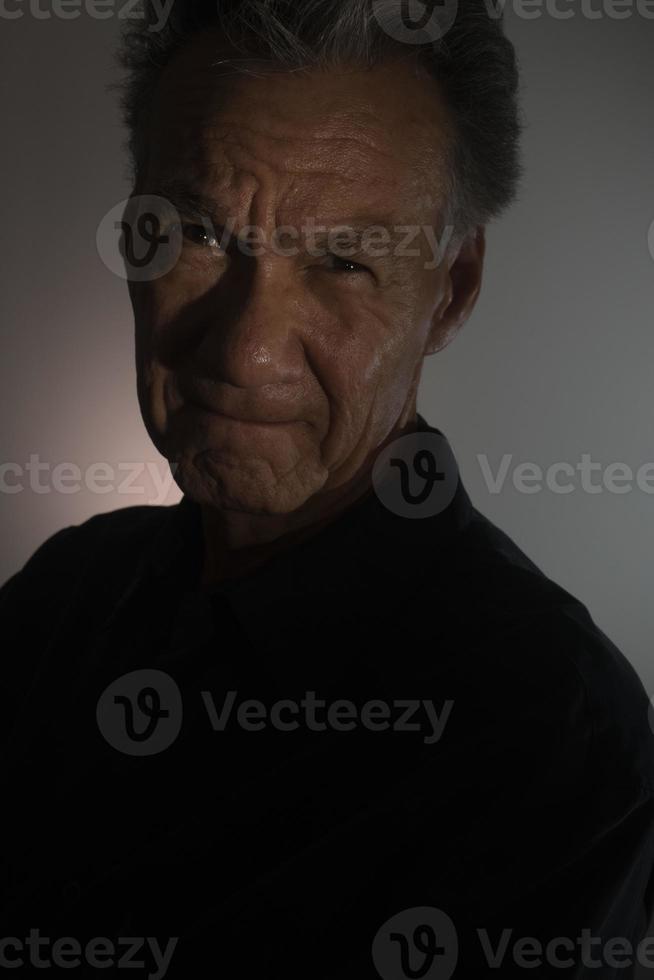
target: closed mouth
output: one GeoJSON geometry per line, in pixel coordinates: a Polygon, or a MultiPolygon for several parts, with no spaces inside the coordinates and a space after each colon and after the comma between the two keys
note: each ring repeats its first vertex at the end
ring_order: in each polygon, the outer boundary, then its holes
{"type": "Polygon", "coordinates": [[[200,402],[189,400],[188,404],[195,408],[213,415],[222,420],[239,424],[264,426],[271,425],[286,425],[291,424],[296,420],[277,420],[263,419],[259,420],[253,419],[245,419],[231,416],[200,402]]]}

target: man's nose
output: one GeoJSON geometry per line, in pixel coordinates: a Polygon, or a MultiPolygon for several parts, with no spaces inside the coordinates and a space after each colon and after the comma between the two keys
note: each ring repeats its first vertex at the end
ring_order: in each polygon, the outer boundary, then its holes
{"type": "Polygon", "coordinates": [[[271,384],[295,384],[301,380],[306,366],[300,328],[301,304],[287,271],[273,268],[269,265],[255,271],[237,284],[224,281],[211,298],[205,311],[206,323],[196,355],[203,373],[236,387],[253,388],[271,384]]]}

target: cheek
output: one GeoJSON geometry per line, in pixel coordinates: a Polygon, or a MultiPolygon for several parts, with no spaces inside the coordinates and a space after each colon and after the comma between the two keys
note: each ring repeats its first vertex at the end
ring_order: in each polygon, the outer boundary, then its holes
{"type": "Polygon", "coordinates": [[[162,280],[143,289],[133,302],[135,322],[135,347],[137,367],[141,383],[148,388],[160,389],[164,380],[174,369],[189,343],[189,326],[184,315],[184,303],[179,301],[178,294],[162,280]]]}
{"type": "Polygon", "coordinates": [[[369,311],[356,304],[342,305],[340,309],[330,311],[329,315],[317,310],[306,320],[311,325],[305,336],[305,347],[307,360],[320,385],[328,394],[333,407],[350,407],[350,402],[365,400],[366,389],[374,388],[382,367],[383,349],[387,342],[387,334],[382,322],[369,311]]]}
{"type": "Polygon", "coordinates": [[[358,310],[352,331],[347,334],[346,342],[338,345],[338,360],[344,377],[353,388],[367,393],[370,399],[380,392],[403,387],[412,374],[419,345],[411,314],[390,305],[385,307],[377,304],[358,310]]]}
{"type": "Polygon", "coordinates": [[[415,306],[400,301],[393,305],[393,309],[377,320],[377,329],[368,334],[375,342],[367,345],[359,364],[359,383],[362,397],[368,406],[368,421],[373,441],[381,442],[396,424],[416,391],[419,380],[424,345],[423,334],[427,332],[416,320],[415,306]]]}
{"type": "Polygon", "coordinates": [[[169,331],[165,325],[171,321],[167,313],[167,292],[151,283],[132,291],[132,300],[135,324],[135,352],[138,398],[142,415],[152,438],[158,443],[158,439],[167,429],[171,404],[171,371],[166,365],[165,349],[169,331]]]}
{"type": "Polygon", "coordinates": [[[138,286],[132,290],[132,303],[134,315],[136,356],[138,369],[146,370],[156,352],[158,331],[158,324],[161,320],[161,300],[158,289],[152,284],[138,286]]]}
{"type": "Polygon", "coordinates": [[[325,449],[330,459],[341,458],[355,444],[385,437],[402,411],[415,371],[415,350],[417,346],[410,336],[410,325],[380,301],[342,303],[334,315],[321,321],[316,318],[307,342],[307,357],[319,383],[328,396],[330,407],[330,432],[325,449]]]}
{"type": "Polygon", "coordinates": [[[141,413],[147,429],[157,448],[161,449],[160,439],[165,435],[169,427],[171,415],[170,406],[171,399],[166,394],[170,390],[169,375],[164,366],[146,359],[138,369],[137,390],[141,413]]]}

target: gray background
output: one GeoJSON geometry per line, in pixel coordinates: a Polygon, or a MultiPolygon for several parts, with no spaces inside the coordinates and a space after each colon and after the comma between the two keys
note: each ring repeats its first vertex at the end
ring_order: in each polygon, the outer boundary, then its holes
{"type": "MultiPolygon", "coordinates": [[[[452,347],[426,362],[418,407],[425,418],[448,434],[475,506],[509,533],[546,573],[586,603],[599,626],[617,643],[638,670],[649,692],[654,692],[652,566],[654,498],[635,487],[627,494],[571,492],[518,493],[509,476],[501,493],[489,493],[478,458],[483,453],[494,472],[505,453],[516,463],[578,462],[584,452],[600,463],[625,462],[634,469],[654,459],[652,395],[654,264],[648,248],[648,229],[654,217],[652,170],[654,139],[649,98],[654,87],[654,23],[633,11],[624,19],[584,17],[577,1],[568,20],[544,14],[528,21],[507,6],[507,26],[522,64],[526,176],[519,201],[503,220],[489,228],[485,283],[476,311],[452,347]]],[[[1,22],[5,157],[2,165],[5,206],[2,287],[4,460],[25,464],[32,452],[51,465],[151,461],[162,475],[167,469],[145,434],[136,400],[131,317],[125,285],[102,265],[94,244],[100,219],[129,193],[116,100],[105,86],[117,77],[111,60],[119,19],[36,19],[25,6],[23,18],[1,22]]],[[[140,494],[2,493],[4,542],[0,578],[4,582],[55,530],[100,512],[155,500],[152,483],[139,479],[140,494]]],[[[175,487],[162,503],[174,504],[180,495],[175,487]]]]}
{"type": "MultiPolygon", "coordinates": [[[[526,175],[519,201],[503,219],[489,227],[484,287],[474,314],[451,348],[425,362],[419,411],[449,436],[474,504],[510,535],[547,574],[581,599],[638,670],[649,692],[654,692],[652,566],[654,496],[641,492],[587,494],[577,481],[573,493],[519,493],[511,483],[511,469],[501,493],[489,492],[478,457],[484,453],[493,472],[504,454],[512,454],[512,463],[534,462],[544,468],[557,461],[578,462],[584,452],[600,463],[625,462],[634,469],[654,458],[652,398],[654,263],[648,247],[648,229],[654,217],[652,166],[654,138],[649,97],[654,86],[654,22],[631,10],[625,19],[583,17],[580,2],[559,1],[574,17],[525,19],[509,4],[505,19],[522,64],[526,175]]],[[[111,59],[120,19],[95,20],[83,11],[77,19],[36,19],[23,2],[24,17],[2,21],[2,95],[5,125],[2,323],[5,334],[0,394],[5,422],[2,458],[24,465],[32,452],[50,464],[151,461],[163,477],[167,468],[145,434],[136,399],[131,315],[124,281],[111,274],[98,257],[94,240],[99,220],[129,193],[116,98],[105,86],[118,76],[111,59]]],[[[96,513],[156,500],[153,483],[143,476],[132,493],[2,493],[4,546],[0,575],[4,582],[53,531],[96,513]]],[[[180,495],[175,486],[163,502],[174,504],[180,495]]]]}

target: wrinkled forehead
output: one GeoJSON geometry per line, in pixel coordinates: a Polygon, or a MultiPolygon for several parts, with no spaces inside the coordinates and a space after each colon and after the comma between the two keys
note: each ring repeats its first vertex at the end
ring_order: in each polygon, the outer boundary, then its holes
{"type": "Polygon", "coordinates": [[[448,184],[448,158],[453,129],[435,80],[421,76],[406,58],[364,70],[354,68],[289,70],[267,62],[236,60],[210,34],[201,36],[180,50],[159,79],[146,134],[147,183],[185,181],[207,195],[228,200],[236,210],[258,190],[297,212],[315,212],[318,201],[344,208],[393,201],[400,216],[443,206],[448,184]]]}

